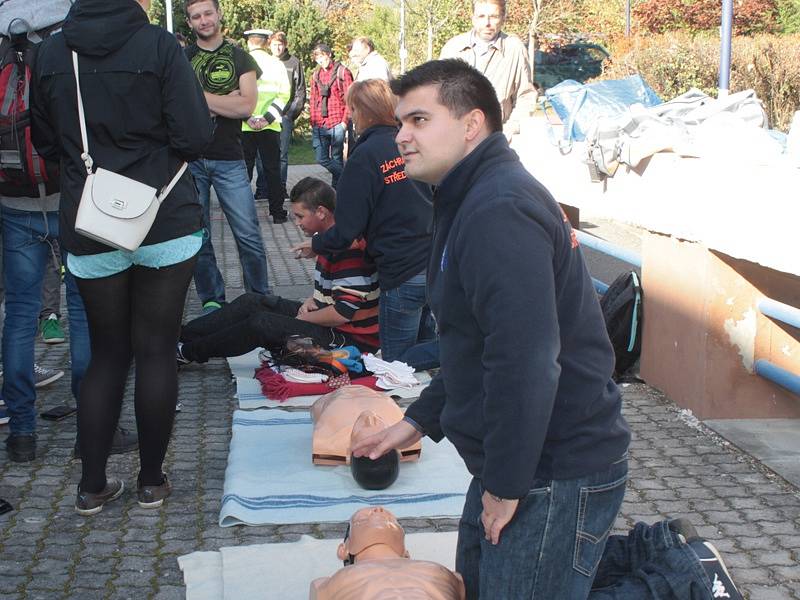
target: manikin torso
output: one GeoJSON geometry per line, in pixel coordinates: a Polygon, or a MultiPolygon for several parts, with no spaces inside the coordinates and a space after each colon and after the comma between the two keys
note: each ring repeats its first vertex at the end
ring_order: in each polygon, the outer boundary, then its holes
{"type": "MultiPolygon", "coordinates": [[[[384,394],[362,386],[345,386],[318,399],[311,408],[311,414],[314,425],[312,448],[312,459],[315,465],[340,465],[349,463],[351,441],[371,435],[403,419],[403,412],[391,398],[384,394]]],[[[415,460],[419,458],[422,444],[417,443],[401,451],[401,460],[415,460]]]]}

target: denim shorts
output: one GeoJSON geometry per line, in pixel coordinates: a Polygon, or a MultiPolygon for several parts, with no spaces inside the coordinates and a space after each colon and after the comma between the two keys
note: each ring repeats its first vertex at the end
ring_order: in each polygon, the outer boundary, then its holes
{"type": "Polygon", "coordinates": [[[134,265],[152,268],[158,268],[170,266],[187,260],[198,253],[203,241],[203,230],[189,235],[159,243],[140,247],[133,252],[117,250],[97,254],[85,255],[77,255],[67,254],[66,260],[69,271],[76,277],[82,279],[94,279],[108,277],[124,271],[134,265]]]}

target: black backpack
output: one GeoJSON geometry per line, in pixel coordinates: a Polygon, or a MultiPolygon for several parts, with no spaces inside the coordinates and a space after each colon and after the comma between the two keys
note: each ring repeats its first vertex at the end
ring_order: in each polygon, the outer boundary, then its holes
{"type": "Polygon", "coordinates": [[[601,307],[609,336],[616,356],[615,369],[615,378],[622,376],[626,371],[632,367],[639,357],[641,352],[642,292],[638,274],[633,271],[627,271],[617,277],[600,300],[601,307]]]}
{"type": "MultiPolygon", "coordinates": [[[[31,122],[30,103],[31,69],[37,45],[29,40],[28,34],[23,34],[8,36],[0,34],[0,195],[11,197],[25,197],[38,198],[43,195],[57,192],[59,188],[58,162],[47,161],[36,152],[31,140],[31,122]]],[[[36,33],[39,40],[50,34],[57,26],[53,26],[36,33]]]]}

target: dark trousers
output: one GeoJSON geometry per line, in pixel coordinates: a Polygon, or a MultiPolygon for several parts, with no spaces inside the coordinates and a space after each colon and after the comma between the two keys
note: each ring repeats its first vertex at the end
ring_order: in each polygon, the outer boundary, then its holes
{"type": "Polygon", "coordinates": [[[275,296],[246,293],[221,308],[184,325],[181,335],[183,357],[196,362],[204,362],[213,357],[239,356],[259,347],[270,348],[282,346],[288,337],[294,335],[309,337],[319,346],[324,348],[343,345],[357,345],[350,337],[332,328],[309,323],[295,318],[302,303],[275,296]]]}
{"type": "Polygon", "coordinates": [[[269,199],[269,211],[271,216],[286,216],[286,212],[283,208],[284,195],[280,172],[280,132],[271,130],[264,130],[256,132],[244,132],[242,137],[244,156],[248,174],[248,180],[252,181],[253,170],[255,165],[256,157],[260,157],[262,166],[267,182],[267,187],[269,199]]]}

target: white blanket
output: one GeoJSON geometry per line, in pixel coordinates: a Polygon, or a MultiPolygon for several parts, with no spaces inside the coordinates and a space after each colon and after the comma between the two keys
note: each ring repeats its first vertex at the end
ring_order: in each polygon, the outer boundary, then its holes
{"type": "MultiPolygon", "coordinates": [[[[268,544],[222,548],[220,552],[196,552],[177,558],[187,587],[186,600],[238,600],[248,598],[279,598],[283,600],[307,600],[310,582],[319,577],[329,576],[343,566],[336,556],[336,548],[341,541],[337,539],[320,540],[304,535],[299,541],[290,543],[268,544]]],[[[441,533],[415,533],[406,536],[406,545],[412,558],[437,562],[452,569],[455,563],[456,532],[441,533]]]]}
{"type": "Polygon", "coordinates": [[[313,425],[307,413],[275,410],[235,411],[220,517],[220,526],[326,522],[347,520],[357,509],[370,505],[384,505],[398,517],[455,517],[461,514],[470,476],[455,449],[446,439],[437,445],[428,438],[423,439],[422,457],[418,462],[401,464],[398,480],[386,490],[373,491],[361,489],[353,479],[348,466],[314,466],[311,461],[313,425]]]}
{"type": "MultiPolygon", "coordinates": [[[[261,366],[259,356],[260,348],[244,355],[228,358],[229,367],[236,379],[236,395],[241,409],[274,408],[279,407],[308,408],[321,396],[317,395],[292,397],[284,401],[271,400],[263,395],[260,382],[253,377],[255,370],[261,366]]],[[[386,392],[395,399],[413,399],[418,398],[421,392],[430,383],[431,377],[426,371],[413,374],[419,382],[419,385],[409,389],[397,389],[386,392]]]]}

